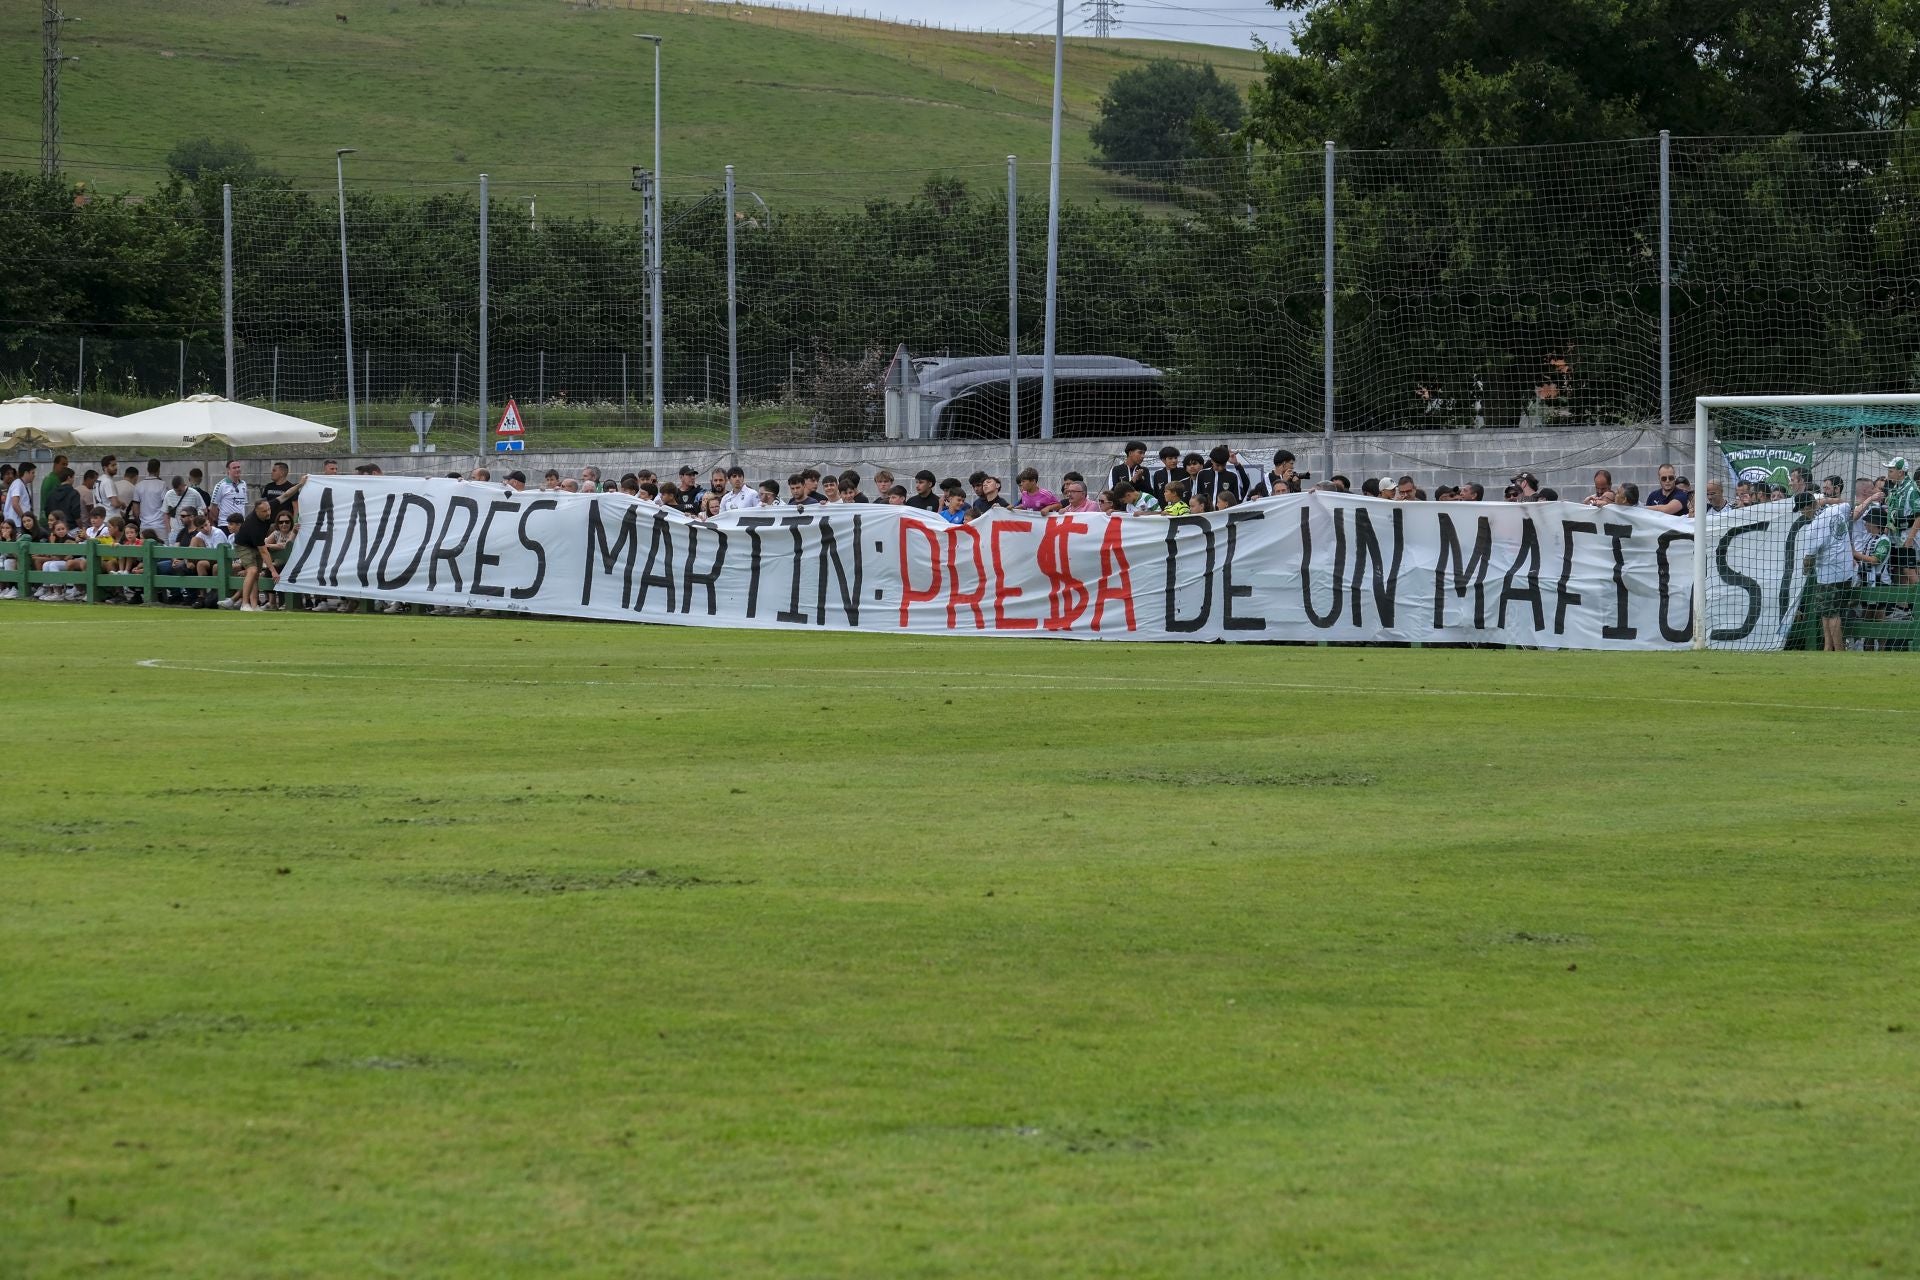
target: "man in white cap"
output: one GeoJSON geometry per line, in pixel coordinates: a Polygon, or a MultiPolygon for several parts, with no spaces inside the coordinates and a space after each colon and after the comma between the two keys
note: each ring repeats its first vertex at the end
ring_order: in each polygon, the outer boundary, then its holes
{"type": "Polygon", "coordinates": [[[1920,532],[1920,489],[1909,475],[1907,459],[1897,455],[1886,462],[1886,506],[1894,545],[1890,567],[1895,581],[1906,586],[1920,583],[1920,562],[1916,558],[1916,534],[1920,532]]]}

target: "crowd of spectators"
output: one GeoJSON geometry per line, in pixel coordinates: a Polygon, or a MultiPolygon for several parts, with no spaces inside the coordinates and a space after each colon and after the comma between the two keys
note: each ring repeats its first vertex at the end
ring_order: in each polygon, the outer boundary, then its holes
{"type": "MultiPolygon", "coordinates": [[[[1257,467],[1224,445],[1203,453],[1165,446],[1150,466],[1147,444],[1133,440],[1098,482],[1070,470],[1050,489],[1032,466],[1018,472],[1010,493],[999,476],[977,470],[963,480],[921,469],[904,484],[889,470],[825,472],[811,468],[751,484],[742,466],[714,467],[704,476],[690,464],[667,476],[640,469],[606,481],[598,467],[584,466],[572,477],[547,469],[536,488],[575,493],[618,492],[704,521],[748,507],[875,503],[903,504],[959,525],[1004,508],[1038,514],[1098,512],[1143,516],[1174,516],[1224,510],[1248,501],[1307,490],[1348,493],[1399,501],[1488,502],[1478,482],[1438,483],[1429,494],[1411,475],[1363,479],[1357,490],[1343,474],[1315,481],[1285,448],[1257,467]]],[[[253,487],[237,460],[209,487],[199,467],[166,479],[157,458],[140,468],[108,454],[96,468],[78,472],[60,455],[43,474],[33,462],[0,465],[0,573],[30,555],[34,569],[62,572],[85,564],[81,544],[206,549],[229,545],[243,585],[225,595],[214,586],[166,589],[164,602],[248,611],[287,607],[260,586],[279,577],[279,552],[294,540],[297,490],[286,463],[272,463],[268,481],[253,487]]],[[[1817,487],[1810,468],[1793,468],[1785,486],[1764,481],[1706,482],[1697,501],[1714,512],[1787,501],[1808,532],[1799,544],[1816,585],[1814,608],[1835,647],[1844,614],[1885,617],[1885,608],[1852,600],[1854,586],[1920,585],[1915,539],[1920,532],[1920,495],[1903,457],[1895,457],[1880,478],[1827,476],[1817,487]]],[[[1670,464],[1661,464],[1645,490],[1598,469],[1580,503],[1591,506],[1631,506],[1683,517],[1695,511],[1694,486],[1670,464]]],[[[1562,495],[1520,470],[1497,499],[1514,503],[1560,501],[1562,495]]],[[[212,558],[159,557],[158,574],[213,578],[212,558]]],[[[37,600],[84,599],[80,587],[41,586],[37,600]]],[[[308,599],[299,607],[345,611],[359,607],[351,601],[308,599]]],[[[517,469],[497,482],[516,492],[536,487],[517,469]]],[[[496,484],[489,468],[450,478],[496,484]]],[[[141,602],[137,588],[109,593],[112,602],[141,602]]],[[[120,571],[124,558],[102,555],[102,570],[120,571]]],[[[326,460],[320,474],[338,474],[339,463],[326,460]]],[[[379,466],[363,464],[357,474],[380,475],[379,466]]],[[[18,596],[18,587],[4,585],[0,599],[18,596]]]]}

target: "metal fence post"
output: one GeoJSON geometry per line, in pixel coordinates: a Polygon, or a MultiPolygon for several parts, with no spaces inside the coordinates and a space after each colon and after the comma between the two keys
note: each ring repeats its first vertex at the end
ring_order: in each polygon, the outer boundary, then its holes
{"type": "Polygon", "coordinates": [[[545,383],[545,353],[543,349],[538,353],[537,374],[536,405],[536,421],[539,426],[544,427],[545,395],[544,389],[545,383]]]}
{"type": "Polygon", "coordinates": [[[177,340],[177,377],[178,399],[182,400],[186,399],[185,380],[185,342],[183,337],[177,340]]]}
{"type": "Polygon", "coordinates": [[[1335,250],[1335,142],[1329,139],[1324,145],[1323,206],[1323,476],[1330,479],[1334,472],[1335,392],[1335,301],[1334,286],[1335,250]]]}
{"type": "Polygon", "coordinates": [[[623,429],[630,426],[629,364],[629,354],[623,351],[621,355],[621,386],[622,420],[623,429]]]}
{"type": "Polygon", "coordinates": [[[270,393],[270,404],[277,407],[278,397],[278,384],[280,357],[280,345],[275,344],[272,351],[272,359],[270,393]]]}
{"type": "Polygon", "coordinates": [[[233,292],[233,243],[232,184],[223,184],[222,202],[223,206],[223,332],[226,399],[233,400],[236,396],[235,345],[234,331],[235,327],[233,292]]]}
{"type": "Polygon", "coordinates": [[[1670,237],[1671,221],[1670,196],[1670,131],[1662,129],[1659,135],[1659,145],[1660,341],[1659,390],[1662,428],[1666,430],[1672,427],[1671,384],[1670,237]]]}
{"type": "Polygon", "coordinates": [[[486,447],[489,389],[489,291],[488,286],[489,176],[484,173],[479,176],[479,235],[478,280],[479,304],[478,312],[477,391],[477,453],[484,456],[486,447]]]}
{"type": "Polygon", "coordinates": [[[1017,477],[1019,469],[1018,265],[1017,157],[1009,154],[1007,162],[1008,294],[1008,332],[1009,354],[1008,379],[1008,437],[1010,453],[1009,473],[1017,477]]]}
{"type": "Polygon", "coordinates": [[[740,448],[738,376],[737,277],[736,262],[735,177],[734,165],[725,165],[725,209],[727,222],[728,336],[729,447],[735,462],[740,448]]]}
{"type": "Polygon", "coordinates": [[[85,338],[82,334],[78,340],[78,353],[76,367],[76,407],[83,407],[84,395],[84,380],[85,338]]]}

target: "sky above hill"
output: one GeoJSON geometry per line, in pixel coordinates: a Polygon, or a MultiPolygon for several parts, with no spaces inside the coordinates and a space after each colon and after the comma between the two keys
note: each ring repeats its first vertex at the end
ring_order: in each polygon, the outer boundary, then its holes
{"type": "MultiPolygon", "coordinates": [[[[1118,37],[1185,41],[1247,48],[1255,36],[1275,47],[1289,47],[1288,13],[1256,0],[1125,0],[1114,5],[1117,21],[1112,34],[1118,37]]],[[[960,28],[1051,34],[1055,20],[1054,0],[773,0],[783,6],[850,10],[869,16],[960,28]]],[[[1093,0],[1066,0],[1068,34],[1092,35],[1093,0]]]]}

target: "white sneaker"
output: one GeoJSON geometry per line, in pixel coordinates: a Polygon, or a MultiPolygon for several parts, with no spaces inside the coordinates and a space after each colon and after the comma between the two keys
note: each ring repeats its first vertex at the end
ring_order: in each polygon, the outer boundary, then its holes
{"type": "Polygon", "coordinates": [[[18,598],[18,588],[10,588],[0,589],[0,599],[14,599],[18,598]]]}
{"type": "Polygon", "coordinates": [[[67,588],[65,595],[65,600],[76,602],[85,600],[85,590],[77,585],[67,588]]]}
{"type": "Polygon", "coordinates": [[[434,606],[429,611],[429,616],[442,617],[450,615],[452,611],[447,606],[434,606]]]}
{"type": "Polygon", "coordinates": [[[241,607],[238,601],[231,597],[219,599],[217,606],[218,608],[224,610],[236,610],[241,607]]]}
{"type": "Polygon", "coordinates": [[[401,614],[407,612],[408,606],[400,601],[391,602],[384,606],[382,611],[386,614],[393,615],[401,614]]]}
{"type": "Polygon", "coordinates": [[[244,612],[258,612],[263,611],[259,606],[242,603],[239,607],[239,611],[244,612]]]}

